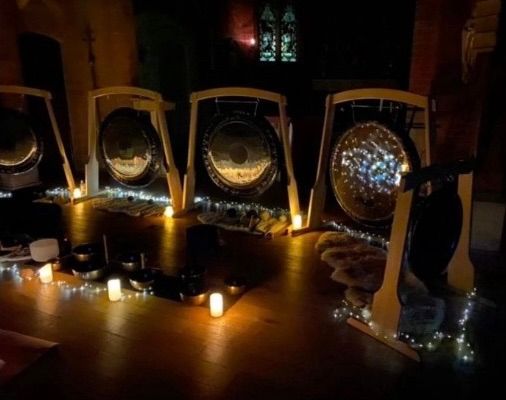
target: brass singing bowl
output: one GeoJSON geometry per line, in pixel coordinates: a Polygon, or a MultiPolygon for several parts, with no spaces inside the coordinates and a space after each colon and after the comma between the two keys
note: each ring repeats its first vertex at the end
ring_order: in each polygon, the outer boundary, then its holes
{"type": "Polygon", "coordinates": [[[120,254],[117,258],[117,260],[125,271],[131,272],[139,270],[141,267],[141,257],[140,253],[132,252],[128,253],[124,253],[120,254]]]}
{"type": "Polygon", "coordinates": [[[100,254],[100,245],[96,243],[84,243],[86,244],[81,244],[73,248],[72,253],[75,259],[79,262],[90,262],[100,254]]]}
{"type": "Polygon", "coordinates": [[[83,280],[89,281],[90,280],[97,280],[101,278],[105,275],[106,269],[105,265],[98,265],[89,263],[87,264],[82,264],[78,266],[72,267],[72,271],[75,276],[83,280]]]}
{"type": "Polygon", "coordinates": [[[196,294],[190,294],[182,292],[180,292],[180,298],[183,303],[190,305],[200,305],[205,303],[208,297],[208,291],[205,292],[196,294]]]}

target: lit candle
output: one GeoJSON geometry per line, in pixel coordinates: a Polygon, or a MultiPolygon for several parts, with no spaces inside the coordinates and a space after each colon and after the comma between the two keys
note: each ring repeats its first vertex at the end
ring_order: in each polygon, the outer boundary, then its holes
{"type": "Polygon", "coordinates": [[[39,269],[39,278],[42,283],[48,283],[52,282],[53,278],[53,274],[52,267],[51,263],[48,263],[39,269]]]}
{"type": "Polygon", "coordinates": [[[174,214],[174,211],[172,206],[168,206],[165,208],[164,215],[166,217],[172,218],[174,214]]]}
{"type": "Polygon", "coordinates": [[[221,317],[223,314],[223,298],[222,294],[218,293],[212,293],[210,297],[210,315],[213,317],[221,317]]]}
{"type": "Polygon", "coordinates": [[[299,214],[294,214],[292,218],[292,228],[293,230],[297,230],[302,228],[302,216],[299,214]]]}
{"type": "Polygon", "coordinates": [[[73,199],[77,199],[81,198],[82,194],[81,189],[77,187],[75,189],[74,187],[73,194],[73,199]]]}
{"type": "Polygon", "coordinates": [[[111,279],[107,282],[108,292],[108,296],[110,301],[119,301],[121,298],[121,283],[120,279],[111,279]]]}

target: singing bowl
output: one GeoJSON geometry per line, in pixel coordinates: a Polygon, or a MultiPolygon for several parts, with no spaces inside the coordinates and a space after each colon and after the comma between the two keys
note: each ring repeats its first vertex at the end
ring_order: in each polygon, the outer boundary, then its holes
{"type": "Polygon", "coordinates": [[[97,280],[101,278],[105,275],[106,269],[105,265],[99,265],[92,263],[85,263],[72,267],[72,271],[75,276],[83,280],[97,280]]]}
{"type": "Polygon", "coordinates": [[[369,121],[355,124],[337,139],[332,151],[329,166],[330,172],[329,176],[335,197],[342,209],[353,219],[360,223],[370,226],[386,226],[390,224],[393,216],[397,196],[397,192],[402,174],[412,171],[419,167],[418,156],[414,145],[407,135],[401,136],[396,134],[385,126],[378,123],[369,121]]]}
{"type": "Polygon", "coordinates": [[[43,154],[43,142],[40,136],[35,133],[28,116],[16,110],[0,108],[0,173],[9,174],[19,174],[27,172],[31,170],[37,166],[41,159],[43,154]]]}
{"type": "Polygon", "coordinates": [[[229,195],[245,197],[255,197],[260,195],[272,186],[277,175],[279,161],[278,157],[280,145],[277,135],[273,127],[265,118],[241,112],[235,112],[227,114],[218,114],[212,119],[203,136],[201,149],[204,165],[212,182],[229,195]]]}
{"type": "Polygon", "coordinates": [[[129,272],[138,271],[141,267],[141,258],[140,253],[134,252],[130,252],[128,253],[124,253],[119,255],[117,259],[118,263],[119,262],[123,269],[129,272]]]}
{"type": "Polygon", "coordinates": [[[80,244],[73,248],[72,254],[77,261],[82,262],[87,262],[91,261],[99,255],[101,251],[101,246],[96,243],[88,243],[84,244],[80,244]]]}
{"type": "Polygon", "coordinates": [[[224,280],[227,293],[231,295],[238,295],[243,293],[246,289],[246,284],[244,279],[237,277],[229,277],[224,280]]]}
{"type": "Polygon", "coordinates": [[[110,113],[102,122],[99,134],[99,145],[101,157],[108,172],[114,179],[125,186],[137,188],[149,185],[160,173],[163,156],[160,139],[156,130],[149,119],[149,114],[126,107],[121,107],[110,113]]]}
{"type": "Polygon", "coordinates": [[[205,283],[203,282],[183,282],[180,291],[180,298],[182,302],[187,304],[194,305],[199,305],[204,303],[207,299],[209,291],[205,283]]]}
{"type": "Polygon", "coordinates": [[[154,283],[156,278],[156,274],[153,270],[149,268],[138,270],[131,273],[129,277],[129,281],[133,288],[140,291],[148,290],[154,283]]]}
{"type": "Polygon", "coordinates": [[[208,297],[208,291],[207,291],[200,293],[189,293],[182,291],[181,290],[180,294],[180,298],[183,303],[190,305],[200,305],[205,303],[208,297]]]}

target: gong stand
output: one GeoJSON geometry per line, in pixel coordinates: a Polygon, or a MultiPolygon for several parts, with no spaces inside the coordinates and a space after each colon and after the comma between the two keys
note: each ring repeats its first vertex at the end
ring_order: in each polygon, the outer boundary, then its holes
{"type": "Polygon", "coordinates": [[[330,156],[336,105],[344,103],[350,103],[360,100],[378,100],[380,109],[383,105],[383,101],[388,101],[400,103],[416,107],[423,111],[424,125],[424,138],[423,161],[424,165],[430,165],[430,139],[429,126],[430,118],[429,101],[427,97],[399,90],[371,88],[369,89],[363,89],[351,90],[328,95],[326,99],[326,106],[316,179],[315,183],[311,191],[308,215],[308,219],[305,227],[296,233],[300,233],[319,228],[322,222],[322,214],[324,209],[326,196],[327,186],[326,182],[327,178],[328,165],[330,156]]]}
{"type": "Polygon", "coordinates": [[[450,286],[458,291],[469,292],[474,289],[474,267],[469,256],[472,204],[472,161],[460,161],[446,166],[435,165],[424,168],[418,171],[404,175],[400,183],[390,238],[390,242],[382,287],[374,294],[370,320],[368,324],[353,318],[346,320],[350,325],[391,347],[413,360],[420,361],[419,354],[405,342],[398,340],[402,306],[398,294],[399,283],[405,257],[407,241],[409,240],[409,231],[413,218],[413,205],[416,194],[422,184],[450,177],[458,177],[458,195],[462,204],[462,227],[456,248],[448,264],[447,273],[447,281],[450,286]]]}
{"type": "Polygon", "coordinates": [[[194,205],[196,175],[195,162],[195,156],[197,149],[197,129],[199,102],[204,100],[228,97],[249,98],[268,101],[278,104],[279,116],[280,137],[283,150],[288,182],[287,189],[290,212],[292,218],[300,213],[298,193],[296,180],[294,174],[288,125],[286,111],[286,98],[280,94],[276,93],[252,88],[232,87],[225,87],[206,90],[198,92],[193,92],[190,97],[191,107],[189,134],[189,141],[187,167],[184,179],[183,209],[188,212],[194,205]]]}
{"type": "Polygon", "coordinates": [[[88,95],[88,137],[89,159],[85,167],[86,187],[86,196],[93,196],[99,194],[99,163],[97,157],[97,140],[99,129],[99,123],[97,115],[97,100],[102,97],[115,96],[131,96],[134,110],[147,111],[150,113],[151,121],[161,139],[165,159],[168,169],[166,176],[169,191],[173,208],[175,213],[180,212],[182,208],[182,191],[179,173],[174,160],[165,114],[165,110],[174,110],[174,104],[165,102],[160,94],[156,92],[140,88],[122,86],[97,89],[90,91],[88,95]]]}
{"type": "Polygon", "coordinates": [[[72,196],[75,186],[75,181],[66,152],[56,118],[52,104],[52,96],[50,92],[43,90],[21,86],[7,85],[0,85],[0,94],[12,94],[16,95],[38,97],[43,99],[45,104],[50,121],[52,130],[63,162],[62,166],[69,191],[72,196]]]}

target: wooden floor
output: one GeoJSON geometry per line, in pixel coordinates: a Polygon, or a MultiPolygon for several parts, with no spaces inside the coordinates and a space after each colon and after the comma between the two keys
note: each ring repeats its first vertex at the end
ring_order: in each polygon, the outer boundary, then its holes
{"type": "MultiPolygon", "coordinates": [[[[43,359],[0,392],[1,399],[272,399],[355,399],[470,398],[493,386],[505,390],[498,377],[504,361],[504,320],[502,316],[483,325],[484,337],[476,340],[482,352],[473,370],[463,370],[452,365],[451,360],[414,362],[344,324],[336,323],[330,315],[342,297],[342,287],[329,280],[330,269],[320,262],[313,249],[317,232],[293,238],[283,237],[270,241],[242,234],[226,233],[224,252],[213,263],[217,271],[243,270],[254,284],[221,318],[213,319],[205,307],[189,307],[175,301],[151,296],[110,303],[104,293],[95,296],[76,294],[65,297],[57,287],[40,285],[37,281],[21,282],[0,278],[0,327],[60,343],[59,350],[43,359]]],[[[136,218],[94,211],[88,202],[64,209],[67,233],[74,244],[100,239],[103,232],[109,235],[113,252],[135,245],[146,249],[152,263],[159,264],[167,274],[174,274],[185,262],[185,227],[195,223],[194,216],[176,220],[157,218],[136,218]]],[[[504,287],[504,272],[494,266],[479,274],[480,283],[492,282],[493,293],[501,293],[504,287]]],[[[74,277],[60,272],[56,278],[76,282],[74,277]]],[[[502,311],[504,303],[499,303],[494,312],[502,311]]]]}

